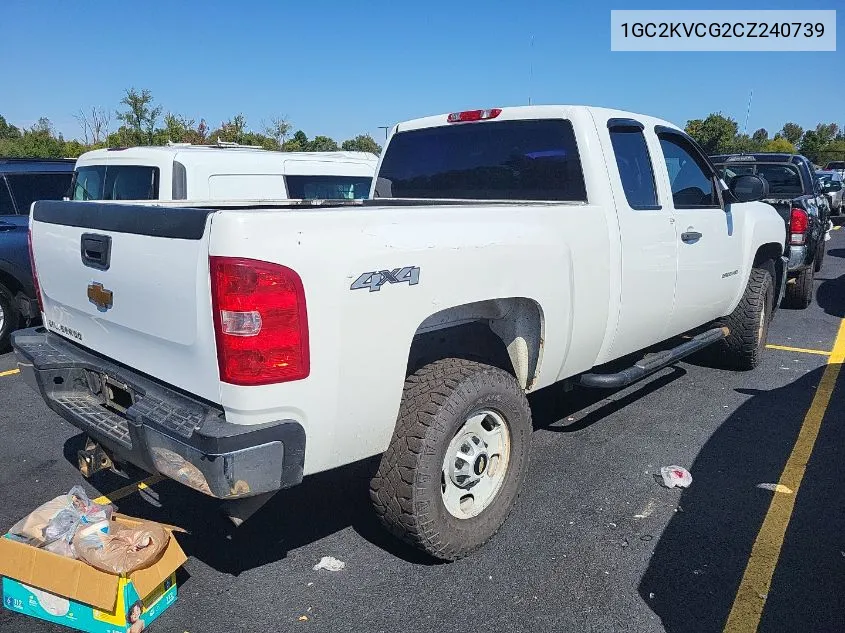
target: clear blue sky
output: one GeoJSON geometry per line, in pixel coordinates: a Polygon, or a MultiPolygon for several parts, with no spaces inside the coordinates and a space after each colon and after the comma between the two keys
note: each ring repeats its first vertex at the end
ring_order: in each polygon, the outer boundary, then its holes
{"type": "Polygon", "coordinates": [[[242,111],[252,129],[274,116],[283,115],[309,135],[324,134],[340,140],[365,132],[383,140],[379,127],[414,117],[477,107],[526,104],[530,93],[534,103],[570,103],[617,107],[659,116],[680,124],[719,110],[743,123],[750,89],[754,90],[749,132],[763,126],[773,134],[786,120],[813,127],[818,121],[845,123],[845,7],[840,0],[767,0],[682,2],[607,0],[463,0],[414,2],[373,0],[175,1],[122,2],[118,1],[2,0],[2,14],[0,112],[12,124],[28,126],[44,115],[68,138],[81,134],[72,114],[80,108],[98,105],[115,110],[126,87],[148,88],[165,110],[208,121],[210,127],[242,111]],[[821,53],[640,53],[610,52],[610,9],[840,9],[837,16],[838,51],[821,53]]]}

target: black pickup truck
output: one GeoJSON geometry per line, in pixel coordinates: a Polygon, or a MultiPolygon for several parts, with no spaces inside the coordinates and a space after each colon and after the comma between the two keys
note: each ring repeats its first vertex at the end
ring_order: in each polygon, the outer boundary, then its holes
{"type": "Polygon", "coordinates": [[[812,303],[814,273],[820,271],[825,253],[825,238],[829,223],[830,207],[826,197],[822,191],[811,162],[806,157],[796,154],[774,153],[753,153],[749,154],[722,154],[709,157],[729,186],[732,179],[743,174],[754,174],[766,180],[769,186],[769,195],[761,201],[772,205],[785,220],[787,231],[786,253],[789,257],[787,285],[784,300],[784,306],[803,309],[812,303]]]}

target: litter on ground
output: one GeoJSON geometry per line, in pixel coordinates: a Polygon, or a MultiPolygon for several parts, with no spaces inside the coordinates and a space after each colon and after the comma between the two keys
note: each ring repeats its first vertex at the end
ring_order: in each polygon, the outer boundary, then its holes
{"type": "Polygon", "coordinates": [[[689,487],[692,482],[692,478],[691,473],[682,467],[674,465],[662,467],[660,471],[664,486],[668,488],[680,487],[685,488],[689,487]]]}
{"type": "Polygon", "coordinates": [[[322,569],[334,572],[344,569],[345,563],[338,559],[331,556],[323,556],[319,562],[312,568],[316,571],[322,569]]]}

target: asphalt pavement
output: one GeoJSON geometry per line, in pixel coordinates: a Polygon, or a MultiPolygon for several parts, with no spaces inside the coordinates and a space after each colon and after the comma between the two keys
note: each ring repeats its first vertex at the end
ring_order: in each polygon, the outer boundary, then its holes
{"type": "MultiPolygon", "coordinates": [[[[739,374],[685,361],[615,395],[550,387],[530,396],[535,422],[530,470],[515,511],[500,533],[479,552],[452,564],[435,564],[384,535],[369,507],[366,483],[376,464],[375,459],[307,478],[301,486],[282,492],[239,529],[220,516],[215,502],[167,480],[115,500],[120,512],[178,525],[189,531],[176,537],[190,558],[179,577],[179,600],[150,627],[161,632],[284,631],[449,631],[698,632],[722,631],[741,588],[754,592],[754,565],[773,565],[771,588],[759,595],[760,631],[845,631],[845,607],[840,597],[845,581],[845,541],[841,528],[845,506],[845,456],[839,434],[845,424],[845,374],[834,389],[808,462],[794,454],[819,407],[817,394],[845,311],[845,230],[836,230],[816,284],[816,300],[806,311],[779,310],[769,332],[770,345],[759,369],[739,374]],[[687,466],[694,480],[687,490],[661,488],[654,478],[662,465],[687,466]],[[784,539],[762,526],[776,496],[790,494],[784,539]],[[773,492],[787,464],[799,464],[800,490],[773,492]],[[312,569],[326,554],[346,562],[339,573],[312,569]],[[769,538],[776,547],[754,547],[769,538]]],[[[86,481],[75,468],[75,454],[84,440],[76,429],[51,412],[15,373],[12,354],[0,357],[0,527],[5,528],[38,505],[80,483],[94,496],[112,493],[132,482],[107,472],[86,481]]],[[[0,632],[16,633],[66,630],[0,609],[0,632]]]]}

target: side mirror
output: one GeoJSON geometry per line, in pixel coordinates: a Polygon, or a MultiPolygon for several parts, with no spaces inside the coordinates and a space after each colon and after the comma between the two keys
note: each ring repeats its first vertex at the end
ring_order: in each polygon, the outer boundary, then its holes
{"type": "Polygon", "coordinates": [[[768,196],[769,192],[769,183],[764,179],[755,175],[746,174],[737,176],[732,179],[729,186],[731,192],[738,202],[747,202],[758,201],[768,196]]]}

